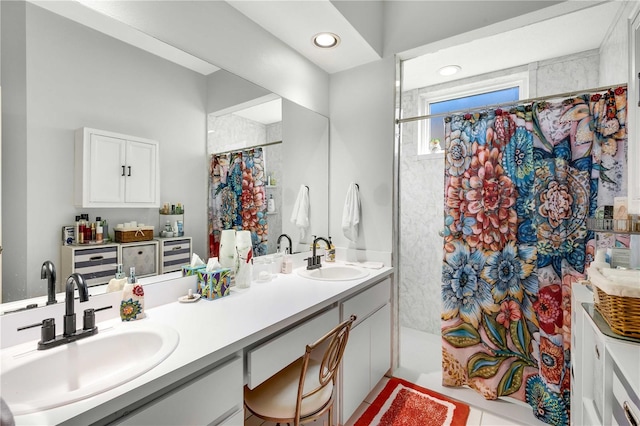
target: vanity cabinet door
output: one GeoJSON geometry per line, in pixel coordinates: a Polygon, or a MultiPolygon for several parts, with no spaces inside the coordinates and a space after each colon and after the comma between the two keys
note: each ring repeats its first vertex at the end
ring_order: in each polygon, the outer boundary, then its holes
{"type": "Polygon", "coordinates": [[[236,414],[243,409],[243,386],[242,357],[238,355],[222,365],[204,373],[190,382],[184,384],[135,411],[124,419],[116,421],[115,424],[136,426],[151,425],[155,426],[164,425],[230,425],[239,426],[243,423],[236,422],[243,417],[236,414]]]}
{"type": "Polygon", "coordinates": [[[150,140],[96,129],[82,128],[76,131],[75,142],[75,205],[83,207],[159,207],[159,165],[158,142],[150,140]]]}
{"type": "Polygon", "coordinates": [[[357,319],[350,333],[341,368],[341,400],[340,417],[342,425],[350,418],[361,403],[378,382],[391,367],[391,327],[390,280],[386,279],[381,282],[345,301],[341,305],[343,321],[352,315],[356,315],[357,319]]]}

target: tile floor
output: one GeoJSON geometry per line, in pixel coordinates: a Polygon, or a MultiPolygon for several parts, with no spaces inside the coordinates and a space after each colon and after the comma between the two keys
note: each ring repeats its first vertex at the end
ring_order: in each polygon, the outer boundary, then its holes
{"type": "MultiPolygon", "coordinates": [[[[395,371],[394,375],[468,404],[471,408],[467,423],[468,426],[513,426],[517,425],[536,426],[541,426],[546,424],[537,420],[531,412],[531,408],[522,403],[503,400],[493,401],[487,401],[475,391],[464,388],[449,388],[441,386],[441,376],[440,367],[441,363],[440,336],[433,335],[408,328],[402,328],[400,336],[400,367],[395,371]]],[[[343,426],[352,426],[373,401],[389,380],[385,376],[365,399],[348,422],[343,426]]],[[[246,413],[244,426],[276,426],[271,422],[265,422],[246,413]]],[[[316,426],[324,426],[328,424],[325,417],[309,424],[316,426]]]]}

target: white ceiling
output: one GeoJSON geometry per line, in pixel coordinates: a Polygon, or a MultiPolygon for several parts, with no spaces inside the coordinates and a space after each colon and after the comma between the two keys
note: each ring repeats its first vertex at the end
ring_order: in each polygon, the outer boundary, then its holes
{"type": "MultiPolygon", "coordinates": [[[[379,60],[382,46],[371,46],[384,38],[414,39],[422,33],[429,33],[428,43],[403,52],[393,52],[404,58],[412,58],[404,62],[403,89],[426,86],[597,48],[605,38],[622,3],[618,1],[601,2],[591,1],[549,2],[541,1],[535,5],[529,0],[448,2],[429,0],[402,1],[386,0],[381,2],[328,0],[227,0],[230,5],[322,69],[331,74],[379,60]],[[314,47],[311,41],[313,35],[323,31],[333,32],[341,36],[341,43],[336,48],[324,50],[314,47]],[[460,20],[479,22],[472,31],[462,24],[459,29],[437,16],[445,13],[457,13],[461,6],[465,14],[460,20]],[[462,66],[462,72],[446,80],[437,73],[438,68],[450,64],[462,66]],[[511,16],[510,21],[495,22],[496,7],[506,8],[508,4],[511,8],[506,16],[511,16]],[[418,21],[425,31],[415,31],[416,24],[406,25],[413,8],[420,13],[418,21]],[[414,58],[413,51],[429,51],[414,58]],[[527,19],[537,11],[531,12],[532,8],[538,8],[536,18],[527,19]],[[477,30],[486,22],[487,31],[477,30]],[[518,10],[529,10],[528,14],[518,14],[518,10]],[[404,7],[404,17],[396,11],[404,7]],[[534,37],[537,43],[526,43],[534,37]]],[[[93,9],[87,0],[66,1],[30,0],[40,6],[159,55],[205,75],[218,70],[215,66],[185,53],[110,17],[103,10],[93,9]]]]}

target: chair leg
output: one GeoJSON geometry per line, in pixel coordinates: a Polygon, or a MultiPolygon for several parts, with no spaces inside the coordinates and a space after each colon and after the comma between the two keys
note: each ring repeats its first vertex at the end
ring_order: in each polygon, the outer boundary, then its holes
{"type": "Polygon", "coordinates": [[[333,416],[333,406],[332,404],[329,408],[328,413],[328,426],[332,426],[333,416]]]}

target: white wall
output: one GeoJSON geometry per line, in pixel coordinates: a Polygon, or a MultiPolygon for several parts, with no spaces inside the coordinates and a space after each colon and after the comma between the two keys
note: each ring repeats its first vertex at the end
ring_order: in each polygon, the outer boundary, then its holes
{"type": "MultiPolygon", "coordinates": [[[[157,209],[82,209],[73,207],[73,183],[74,129],[86,126],[158,140],[160,144],[161,202],[181,203],[185,204],[185,233],[193,237],[194,251],[203,255],[206,251],[206,119],[205,115],[207,88],[205,76],[165,61],[27,3],[27,28],[26,137],[4,140],[3,173],[4,262],[3,279],[3,300],[7,301],[46,293],[45,283],[40,279],[39,270],[43,261],[49,259],[60,266],[61,226],[72,224],[76,216],[82,212],[89,213],[92,220],[98,215],[109,220],[111,227],[126,220],[132,220],[158,226],[159,215],[157,209]]],[[[11,127],[13,121],[9,118],[2,120],[6,130],[11,127]]]]}
{"type": "Polygon", "coordinates": [[[322,70],[245,16],[224,1],[161,1],[157,2],[133,1],[102,1],[91,2],[92,6],[144,32],[248,80],[294,102],[327,116],[328,112],[328,75],[322,70]]]}
{"type": "Polygon", "coordinates": [[[329,229],[335,245],[340,247],[392,252],[392,218],[394,127],[394,99],[395,62],[393,58],[387,58],[376,62],[331,75],[330,106],[331,149],[330,154],[330,212],[329,229]],[[343,234],[341,226],[343,208],[349,182],[358,183],[360,188],[361,210],[360,234],[356,243],[350,242],[343,234]]]}

